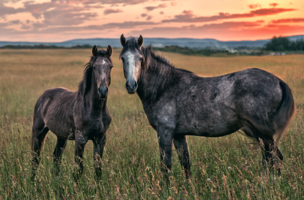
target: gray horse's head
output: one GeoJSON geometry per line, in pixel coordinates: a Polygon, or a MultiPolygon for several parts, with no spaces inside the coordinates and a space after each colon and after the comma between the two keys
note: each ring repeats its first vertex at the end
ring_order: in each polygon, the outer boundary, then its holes
{"type": "Polygon", "coordinates": [[[123,34],[122,34],[120,38],[121,45],[123,46],[122,53],[121,51],[120,57],[123,63],[124,77],[125,75],[126,81],[126,88],[129,94],[134,94],[137,90],[138,84],[138,80],[140,76],[141,71],[144,59],[144,57],[141,51],[141,48],[143,44],[143,38],[140,34],[140,36],[137,40],[133,37],[127,40],[126,39],[123,34]]]}
{"type": "Polygon", "coordinates": [[[97,86],[97,91],[99,98],[103,98],[107,97],[108,92],[108,88],[111,82],[111,77],[110,72],[111,74],[111,68],[113,67],[112,62],[110,57],[112,53],[112,48],[109,44],[106,51],[97,49],[96,44],[92,49],[93,58],[93,62],[91,64],[92,69],[93,73],[92,74],[92,79],[96,81],[95,82],[97,86]]]}

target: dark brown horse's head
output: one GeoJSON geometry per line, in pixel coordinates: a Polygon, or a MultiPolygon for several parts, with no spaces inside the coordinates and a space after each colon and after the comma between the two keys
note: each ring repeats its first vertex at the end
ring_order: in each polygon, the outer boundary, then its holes
{"type": "Polygon", "coordinates": [[[141,51],[141,48],[143,44],[143,38],[140,34],[140,37],[136,40],[135,38],[131,38],[126,41],[126,39],[122,33],[120,40],[121,44],[123,47],[120,57],[122,59],[123,65],[124,75],[126,79],[126,88],[129,94],[134,94],[137,90],[138,85],[137,82],[140,76],[141,72],[141,67],[143,63],[144,59],[144,57],[141,51]]]}
{"type": "Polygon", "coordinates": [[[93,56],[91,58],[90,62],[88,63],[86,68],[83,82],[84,86],[83,94],[85,95],[92,87],[93,83],[96,87],[98,96],[101,98],[106,98],[108,93],[108,88],[111,82],[111,75],[110,75],[112,67],[113,67],[111,59],[112,52],[112,48],[109,44],[106,50],[98,50],[96,46],[96,45],[92,48],[92,52],[93,56]]]}

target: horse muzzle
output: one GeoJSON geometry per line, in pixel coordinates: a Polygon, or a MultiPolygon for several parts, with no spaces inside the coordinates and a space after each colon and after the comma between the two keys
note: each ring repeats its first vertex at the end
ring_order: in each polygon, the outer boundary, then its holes
{"type": "Polygon", "coordinates": [[[137,91],[138,85],[136,81],[127,81],[126,84],[126,88],[129,94],[133,94],[137,91]]]}
{"type": "Polygon", "coordinates": [[[108,87],[104,86],[100,87],[99,86],[98,93],[99,97],[102,98],[106,98],[108,93],[108,87]]]}

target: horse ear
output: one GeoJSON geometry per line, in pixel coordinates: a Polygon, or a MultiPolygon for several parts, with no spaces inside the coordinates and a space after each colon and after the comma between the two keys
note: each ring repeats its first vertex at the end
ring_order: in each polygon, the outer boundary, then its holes
{"type": "Polygon", "coordinates": [[[108,44],[107,51],[108,55],[111,56],[112,54],[112,47],[109,45],[108,44]]]}
{"type": "Polygon", "coordinates": [[[96,56],[98,51],[97,46],[95,44],[92,49],[92,52],[93,56],[96,56]]]}
{"type": "Polygon", "coordinates": [[[120,38],[121,45],[124,47],[126,42],[126,40],[123,34],[122,34],[120,38]]]}
{"type": "Polygon", "coordinates": [[[143,44],[143,38],[141,34],[138,39],[138,43],[139,49],[143,44]]]}

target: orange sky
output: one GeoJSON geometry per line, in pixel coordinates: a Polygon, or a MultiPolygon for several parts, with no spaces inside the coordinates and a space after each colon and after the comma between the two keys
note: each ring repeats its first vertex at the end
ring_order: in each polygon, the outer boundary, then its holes
{"type": "Polygon", "coordinates": [[[182,0],[178,1],[170,0],[161,0],[157,1],[153,0],[0,0],[0,41],[28,41],[57,42],[71,39],[82,38],[118,38],[123,33],[127,36],[137,36],[141,34],[145,37],[186,38],[212,38],[220,40],[246,40],[267,39],[276,36],[282,35],[284,36],[304,34],[304,0],[213,0],[209,1],[195,0],[182,0]]]}

